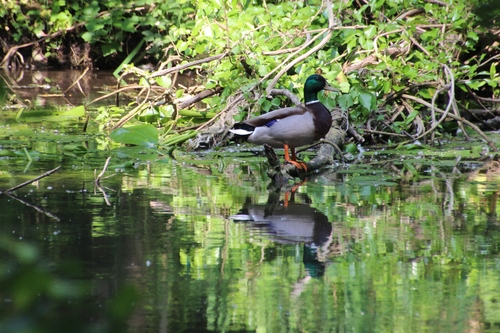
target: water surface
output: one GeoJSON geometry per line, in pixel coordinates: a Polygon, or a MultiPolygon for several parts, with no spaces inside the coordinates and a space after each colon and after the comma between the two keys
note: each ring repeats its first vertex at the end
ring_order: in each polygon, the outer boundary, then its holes
{"type": "MultiPolygon", "coordinates": [[[[124,147],[98,148],[103,137],[89,134],[66,141],[52,129],[51,136],[24,141],[20,136],[11,137],[3,129],[0,150],[15,152],[0,156],[0,190],[4,190],[61,165],[57,173],[15,191],[12,196],[0,195],[2,241],[34,245],[40,254],[40,264],[69,284],[84,282],[91,284],[83,299],[75,296],[67,306],[76,303],[82,325],[91,324],[103,331],[113,331],[105,325],[111,304],[136,304],[127,321],[131,332],[495,332],[500,330],[500,229],[496,211],[498,186],[494,165],[487,171],[477,171],[478,163],[463,160],[457,165],[455,160],[435,159],[441,152],[436,148],[425,149],[417,160],[405,162],[394,152],[378,158],[387,162],[368,165],[347,164],[310,178],[303,184],[280,189],[270,188],[264,158],[239,154],[239,147],[201,155],[175,152],[173,158],[148,148],[129,155],[124,147]],[[99,189],[93,181],[108,156],[113,157],[99,189]],[[88,149],[77,155],[73,145],[83,145],[88,149]],[[137,292],[137,298],[123,292],[130,287],[137,292]],[[33,158],[18,153],[24,148],[33,158]]],[[[11,298],[1,298],[0,319],[5,322],[22,312],[9,327],[21,333],[21,326],[49,315],[30,309],[13,309],[11,298]]],[[[33,122],[33,128],[48,125],[44,122],[33,122]]],[[[127,311],[111,306],[112,312],[127,311]]],[[[40,302],[48,302],[35,295],[40,302]]]]}

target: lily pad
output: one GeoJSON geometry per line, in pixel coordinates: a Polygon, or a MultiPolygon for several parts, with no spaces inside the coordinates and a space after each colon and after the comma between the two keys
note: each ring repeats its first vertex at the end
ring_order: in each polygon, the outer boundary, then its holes
{"type": "Polygon", "coordinates": [[[111,139],[115,141],[120,143],[134,145],[143,146],[147,146],[151,147],[158,143],[158,131],[156,127],[150,124],[139,124],[141,125],[130,126],[132,127],[119,128],[113,131],[110,135],[111,139]]]}
{"type": "Polygon", "coordinates": [[[70,118],[74,118],[81,117],[85,116],[85,107],[83,106],[78,106],[63,112],[57,115],[53,115],[48,117],[45,119],[46,121],[57,122],[64,120],[68,120],[70,118]]]}

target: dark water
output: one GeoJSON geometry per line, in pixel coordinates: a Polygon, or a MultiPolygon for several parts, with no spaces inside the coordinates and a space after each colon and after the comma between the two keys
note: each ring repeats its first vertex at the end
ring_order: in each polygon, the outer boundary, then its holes
{"type": "MultiPolygon", "coordinates": [[[[16,95],[19,102],[17,105],[34,106],[39,109],[47,108],[76,106],[84,103],[88,103],[100,96],[113,91],[117,85],[117,80],[110,72],[102,71],[89,71],[82,77],[83,71],[72,70],[62,71],[43,70],[31,71],[24,71],[0,71],[0,77],[3,81],[5,86],[9,87],[16,95]]],[[[99,103],[102,105],[113,104],[116,100],[112,97],[99,103]]]]}
{"type": "MultiPolygon", "coordinates": [[[[498,186],[494,163],[488,172],[474,172],[470,162],[462,161],[462,173],[452,172],[453,161],[430,166],[425,159],[420,160],[419,177],[403,177],[403,165],[362,167],[352,164],[310,179],[300,186],[270,190],[263,158],[246,158],[234,152],[226,151],[203,155],[177,153],[175,159],[158,156],[150,160],[131,160],[119,148],[107,150],[92,149],[80,156],[65,154],[64,143],[51,139],[26,146],[30,152],[37,150],[40,154],[30,162],[23,156],[0,157],[0,190],[4,190],[60,165],[61,171],[14,192],[13,197],[0,194],[2,267],[0,278],[0,319],[9,332],[24,332],[23,327],[39,327],[38,332],[79,331],[128,331],[113,321],[126,317],[129,332],[500,332],[500,230],[496,211],[498,186]],[[100,189],[94,185],[94,170],[100,171],[108,155],[113,157],[100,189]],[[38,258],[34,263],[28,260],[28,249],[12,250],[13,244],[33,245],[38,258]],[[70,330],[61,324],[66,317],[48,313],[62,309],[74,320],[70,330]],[[24,281],[21,288],[7,278],[16,272],[24,281]],[[40,286],[41,272],[47,272],[47,292],[40,286]],[[82,295],[70,288],[79,283],[85,284],[82,295]],[[58,279],[51,286],[49,278],[58,279]]],[[[98,147],[98,138],[86,137],[88,147],[98,147]]],[[[0,150],[14,149],[3,141],[0,150]]]]}
{"type": "MultiPolygon", "coordinates": [[[[75,170],[73,165],[65,164],[61,172],[15,192],[17,199],[0,195],[1,227],[2,233],[22,242],[34,243],[49,262],[59,264],[70,261],[81,266],[83,278],[92,283],[91,301],[103,304],[116,295],[124,285],[133,285],[140,293],[136,309],[130,320],[131,331],[153,332],[236,331],[386,332],[390,331],[441,332],[471,331],[473,327],[498,327],[500,316],[498,302],[499,271],[498,250],[500,235],[495,211],[496,192],[488,191],[483,184],[456,179],[433,178],[414,185],[354,185],[346,175],[337,175],[331,179],[321,178],[304,184],[293,195],[266,191],[266,181],[248,181],[245,173],[218,175],[173,161],[167,161],[138,170],[123,172],[102,182],[110,204],[106,203],[102,193],[94,190],[92,173],[75,170]]],[[[0,182],[2,188],[26,178],[13,172],[10,182],[0,182]]]]}

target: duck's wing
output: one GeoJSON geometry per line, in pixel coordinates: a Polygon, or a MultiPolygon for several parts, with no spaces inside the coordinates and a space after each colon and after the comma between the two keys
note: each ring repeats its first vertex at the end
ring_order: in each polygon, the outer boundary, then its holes
{"type": "Polygon", "coordinates": [[[307,112],[306,108],[302,106],[296,106],[294,107],[290,107],[278,109],[267,113],[260,116],[243,121],[243,123],[256,127],[264,126],[273,120],[277,120],[285,118],[296,115],[301,115],[307,112]]]}

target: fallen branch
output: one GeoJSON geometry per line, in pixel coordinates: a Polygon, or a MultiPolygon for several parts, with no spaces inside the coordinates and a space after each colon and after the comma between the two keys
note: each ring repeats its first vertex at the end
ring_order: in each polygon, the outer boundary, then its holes
{"type": "Polygon", "coordinates": [[[0,67],[4,67],[9,64],[9,59],[15,54],[17,54],[19,49],[34,45],[43,41],[47,39],[50,39],[58,36],[62,34],[80,27],[88,23],[86,22],[82,22],[68,28],[45,36],[35,41],[29,42],[24,44],[18,45],[11,47],[4,57],[0,63],[0,67]]]}
{"type": "Polygon", "coordinates": [[[60,221],[60,218],[50,212],[47,211],[40,207],[29,203],[11,194],[6,191],[4,194],[13,199],[18,201],[24,205],[34,209],[40,213],[41,213],[57,221],[60,221]]]}
{"type": "Polygon", "coordinates": [[[86,74],[89,70],[89,67],[87,67],[79,77],[65,90],[61,93],[64,95],[75,85],[79,83],[79,82],[86,74]]]}
{"type": "Polygon", "coordinates": [[[62,167],[60,166],[57,167],[33,179],[27,181],[23,183],[17,185],[3,192],[0,192],[0,194],[7,194],[13,191],[28,185],[32,183],[48,176],[57,171],[62,167]]]}
{"type": "Polygon", "coordinates": [[[152,74],[148,77],[146,78],[152,78],[165,75],[171,73],[180,71],[194,66],[213,61],[222,59],[223,58],[228,55],[229,51],[221,54],[201,59],[195,61],[180,65],[170,68],[164,70],[158,71],[152,74]]]}
{"type": "Polygon", "coordinates": [[[272,89],[270,92],[271,95],[282,95],[287,97],[296,105],[300,105],[301,103],[300,99],[294,94],[290,91],[286,89],[272,89]]]}
{"type": "Polygon", "coordinates": [[[102,170],[96,178],[95,176],[95,184],[98,185],[102,177],[106,171],[110,161],[111,157],[110,155],[106,160],[102,170]]]}
{"type": "MultiPolygon", "coordinates": [[[[459,117],[452,113],[448,113],[448,117],[463,123],[471,128],[479,134],[488,144],[495,152],[499,150],[498,149],[492,141],[487,137],[485,133],[481,131],[481,129],[474,124],[467,120],[463,118],[459,117]]],[[[413,100],[426,106],[430,108],[432,107],[431,104],[422,99],[412,95],[404,94],[401,97],[413,100]]],[[[443,115],[446,111],[440,109],[436,107],[435,110],[443,115]]],[[[406,141],[402,144],[407,143],[406,141]]]]}
{"type": "Polygon", "coordinates": [[[217,88],[205,90],[179,104],[178,109],[184,109],[190,106],[191,105],[196,103],[210,96],[220,93],[223,89],[221,87],[217,87],[217,88]]]}

